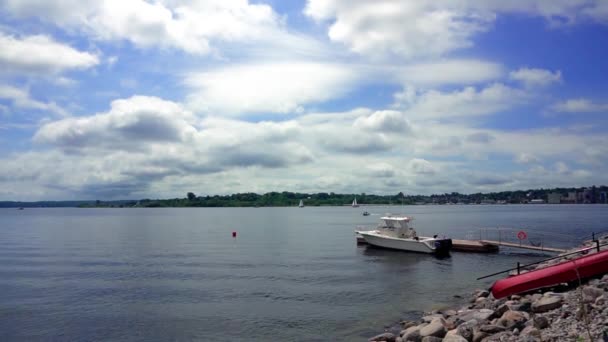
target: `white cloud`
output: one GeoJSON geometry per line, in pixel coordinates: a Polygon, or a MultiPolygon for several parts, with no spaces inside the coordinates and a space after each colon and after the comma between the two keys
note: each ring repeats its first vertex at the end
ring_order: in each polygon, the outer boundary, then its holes
{"type": "Polygon", "coordinates": [[[558,83],[562,81],[561,75],[561,71],[552,72],[548,70],[541,69],[535,68],[522,68],[515,71],[510,72],[509,77],[513,80],[521,82],[527,87],[538,86],[545,86],[549,85],[553,83],[558,83]]]}
{"type": "Polygon", "coordinates": [[[368,1],[324,0],[309,0],[304,13],[317,20],[334,20],[328,31],[330,40],[346,44],[353,52],[372,55],[396,54],[408,58],[434,56],[439,56],[450,51],[468,47],[472,45],[471,37],[475,34],[486,30],[493,17],[466,11],[459,11],[446,6],[442,8],[430,2],[422,1],[411,2],[395,1],[367,2],[368,1]]]}
{"type": "Polygon", "coordinates": [[[451,1],[436,1],[426,0],[412,1],[386,0],[373,2],[361,0],[308,0],[303,13],[319,22],[329,22],[328,35],[332,41],[343,43],[356,53],[375,56],[397,55],[407,58],[434,57],[444,55],[452,51],[472,46],[475,36],[490,29],[497,15],[507,13],[524,13],[528,15],[544,17],[552,24],[569,23],[591,19],[601,22],[608,22],[608,7],[602,2],[590,0],[565,0],[547,1],[543,0],[523,1],[481,0],[451,1]]]}
{"type": "Polygon", "coordinates": [[[237,115],[253,112],[287,113],[301,111],[306,104],[317,103],[336,98],[348,92],[352,87],[358,76],[355,71],[343,65],[325,64],[302,62],[292,63],[256,64],[239,65],[206,72],[189,74],[185,79],[185,84],[193,90],[188,96],[188,104],[193,109],[211,113],[237,115]]]}
{"type": "MultiPolygon", "coordinates": [[[[406,108],[407,117],[429,119],[486,115],[496,113],[511,108],[520,104],[526,100],[526,94],[522,90],[506,86],[500,83],[495,83],[479,90],[474,87],[469,87],[451,92],[442,92],[434,90],[423,92],[414,96],[410,96],[408,102],[402,103],[396,103],[395,106],[406,108]]],[[[401,94],[397,94],[395,99],[400,100],[404,98],[401,94]]]]}
{"type": "Polygon", "coordinates": [[[67,45],[62,44],[55,41],[50,37],[43,35],[28,36],[21,38],[14,37],[0,32],[0,66],[4,72],[22,72],[32,74],[42,73],[53,74],[72,69],[85,69],[93,67],[99,63],[98,57],[87,52],[81,52],[67,45]]]}
{"type": "Polygon", "coordinates": [[[503,74],[503,68],[500,64],[478,60],[452,59],[421,63],[416,63],[397,69],[395,77],[402,83],[411,85],[424,87],[442,85],[459,85],[463,84],[470,85],[477,83],[485,82],[501,78],[503,74]]]}
{"type": "Polygon", "coordinates": [[[135,96],[131,98],[112,101],[110,112],[84,117],[74,117],[48,123],[42,126],[34,136],[34,140],[39,143],[51,144],[67,150],[93,148],[116,148],[128,150],[141,150],[143,141],[149,144],[185,141],[188,133],[192,133],[193,129],[190,124],[193,120],[192,114],[185,110],[178,104],[153,97],[135,96]]]}
{"type": "Polygon", "coordinates": [[[214,52],[213,42],[240,42],[263,41],[269,43],[279,41],[286,42],[286,37],[298,40],[298,36],[288,34],[284,27],[283,20],[268,4],[251,4],[246,0],[173,1],[171,0],[151,2],[142,0],[69,1],[9,0],[4,3],[5,10],[18,17],[36,17],[71,31],[81,32],[97,40],[108,41],[124,40],[143,48],[154,47],[178,49],[189,53],[202,55],[214,52]]]}
{"type": "Polygon", "coordinates": [[[438,168],[432,163],[427,160],[418,158],[413,158],[415,159],[410,160],[408,164],[408,168],[415,174],[422,175],[433,175],[438,172],[438,168]]]}
{"type": "Polygon", "coordinates": [[[0,99],[11,100],[13,107],[24,109],[32,109],[42,111],[47,111],[62,116],[66,116],[67,112],[62,108],[53,102],[47,103],[32,99],[29,93],[29,91],[22,89],[6,85],[0,85],[0,99]]]}
{"type": "Polygon", "coordinates": [[[591,100],[582,98],[576,99],[571,99],[561,102],[555,103],[550,109],[554,112],[579,113],[586,112],[608,112],[608,103],[596,103],[591,100]]]}

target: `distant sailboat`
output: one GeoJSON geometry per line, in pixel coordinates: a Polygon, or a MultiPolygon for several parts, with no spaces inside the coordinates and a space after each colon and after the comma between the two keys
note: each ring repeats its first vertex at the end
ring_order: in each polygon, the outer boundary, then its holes
{"type": "Polygon", "coordinates": [[[352,203],[352,207],[359,207],[358,203],[357,205],[356,197],[355,197],[352,203]]]}
{"type": "Polygon", "coordinates": [[[303,202],[301,199],[298,206],[301,208],[305,207],[304,206],[303,202]]]}

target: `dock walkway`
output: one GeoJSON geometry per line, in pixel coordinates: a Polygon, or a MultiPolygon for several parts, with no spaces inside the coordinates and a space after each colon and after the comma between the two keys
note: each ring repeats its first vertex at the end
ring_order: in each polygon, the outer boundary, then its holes
{"type": "Polygon", "coordinates": [[[481,244],[482,243],[500,246],[519,248],[540,251],[545,251],[549,252],[562,253],[566,252],[566,249],[564,249],[542,246],[536,246],[525,244],[507,242],[503,241],[485,240],[480,240],[481,244]]]}

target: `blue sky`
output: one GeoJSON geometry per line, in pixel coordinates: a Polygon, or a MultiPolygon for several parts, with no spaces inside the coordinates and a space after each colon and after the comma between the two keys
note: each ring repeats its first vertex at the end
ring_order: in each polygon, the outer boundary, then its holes
{"type": "Polygon", "coordinates": [[[183,197],[188,190],[200,194],[277,191],[427,194],[457,191],[466,193],[547,187],[608,184],[608,120],[608,82],[608,2],[583,0],[529,1],[371,1],[355,0],[257,1],[234,0],[84,1],[0,0],[0,200],[95,199],[183,197]]]}

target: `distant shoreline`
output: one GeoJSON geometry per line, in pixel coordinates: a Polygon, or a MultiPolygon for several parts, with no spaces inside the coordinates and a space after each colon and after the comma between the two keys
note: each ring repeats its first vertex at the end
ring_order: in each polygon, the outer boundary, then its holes
{"type": "Polygon", "coordinates": [[[528,204],[608,204],[608,186],[597,186],[574,188],[533,189],[484,193],[461,194],[456,192],[430,195],[410,195],[400,192],[394,195],[354,194],[319,193],[275,192],[269,192],[261,195],[256,193],[239,193],[228,195],[214,195],[198,196],[192,192],[188,192],[185,198],[156,199],[110,200],[38,201],[34,202],[18,201],[0,201],[0,208],[67,207],[214,207],[287,207],[298,206],[301,200],[304,206],[349,206],[353,203],[357,203],[361,206],[386,205],[468,205],[472,204],[485,205],[528,204]]]}

